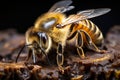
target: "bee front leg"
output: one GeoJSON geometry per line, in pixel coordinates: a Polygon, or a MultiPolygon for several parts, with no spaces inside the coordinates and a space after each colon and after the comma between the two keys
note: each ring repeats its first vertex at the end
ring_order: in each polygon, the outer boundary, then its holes
{"type": "Polygon", "coordinates": [[[28,49],[28,53],[27,57],[25,61],[28,61],[32,55],[32,49],[28,49]]]}
{"type": "Polygon", "coordinates": [[[60,44],[58,44],[57,53],[56,60],[57,58],[57,64],[59,68],[62,72],[63,74],[64,72],[64,68],[62,67],[64,60],[63,50],[63,46],[60,44]]]}
{"type": "Polygon", "coordinates": [[[35,50],[33,48],[32,53],[33,64],[34,63],[36,63],[36,59],[35,50]]]}
{"type": "Polygon", "coordinates": [[[86,31],[82,30],[80,31],[83,32],[86,38],[87,43],[86,41],[87,45],[87,47],[92,50],[96,52],[103,52],[103,53],[107,51],[103,50],[100,50],[93,42],[90,36],[86,31]]]}
{"type": "Polygon", "coordinates": [[[34,49],[31,49],[31,47],[28,51],[28,55],[25,61],[26,61],[27,63],[32,56],[33,62],[34,64],[36,62],[36,58],[34,49]]]}

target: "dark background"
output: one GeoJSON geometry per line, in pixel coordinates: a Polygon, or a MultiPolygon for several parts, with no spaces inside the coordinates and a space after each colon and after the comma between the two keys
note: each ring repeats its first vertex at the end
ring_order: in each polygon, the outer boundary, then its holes
{"type": "MultiPolygon", "coordinates": [[[[10,1],[12,0],[6,1],[4,0],[4,2],[0,2],[0,28],[1,30],[10,28],[14,28],[18,30],[20,33],[24,33],[28,28],[34,24],[34,22],[38,16],[42,14],[43,13],[47,12],[52,5],[56,2],[60,0],[30,0],[25,2],[25,0],[24,1],[20,0],[16,1],[10,1]]],[[[73,0],[73,4],[76,8],[73,10],[69,12],[68,13],[68,14],[78,12],[76,11],[83,10],[93,8],[110,8],[112,9],[111,12],[108,13],[104,15],[91,19],[95,24],[99,26],[100,30],[101,29],[104,34],[109,30],[109,28],[115,25],[119,25],[120,23],[120,10],[119,5],[120,5],[118,1],[116,0],[73,0]]]]}

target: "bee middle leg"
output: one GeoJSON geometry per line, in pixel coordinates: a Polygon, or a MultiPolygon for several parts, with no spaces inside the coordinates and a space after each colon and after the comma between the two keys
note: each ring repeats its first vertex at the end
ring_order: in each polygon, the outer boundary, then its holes
{"type": "Polygon", "coordinates": [[[62,66],[64,61],[63,48],[62,44],[58,44],[57,53],[56,60],[57,58],[57,64],[59,68],[62,72],[64,72],[64,68],[62,66]]]}

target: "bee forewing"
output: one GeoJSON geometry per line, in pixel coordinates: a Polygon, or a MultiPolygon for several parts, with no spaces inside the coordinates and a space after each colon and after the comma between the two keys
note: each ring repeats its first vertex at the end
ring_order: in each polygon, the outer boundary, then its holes
{"type": "Polygon", "coordinates": [[[77,14],[84,16],[88,19],[91,18],[95,17],[100,16],[107,13],[112,9],[109,8],[101,8],[97,9],[90,9],[78,12],[77,14]]]}
{"type": "Polygon", "coordinates": [[[68,17],[68,18],[63,21],[64,22],[59,25],[63,26],[68,25],[68,24],[75,23],[81,20],[88,19],[84,16],[78,15],[74,14],[76,15],[72,15],[68,17]]]}
{"type": "Polygon", "coordinates": [[[71,15],[62,23],[61,22],[61,26],[63,26],[73,23],[86,19],[88,19],[102,15],[107,13],[112,9],[108,8],[101,8],[97,9],[90,9],[78,12],[77,14],[71,15]]]}
{"type": "Polygon", "coordinates": [[[68,11],[74,9],[74,6],[67,6],[69,7],[64,7],[58,8],[53,12],[56,12],[63,13],[68,11]]]}
{"type": "Polygon", "coordinates": [[[61,1],[60,1],[56,3],[50,8],[48,12],[61,12],[62,13],[70,10],[74,8],[74,6],[68,6],[73,3],[72,2],[71,0],[63,0],[61,1]]]}

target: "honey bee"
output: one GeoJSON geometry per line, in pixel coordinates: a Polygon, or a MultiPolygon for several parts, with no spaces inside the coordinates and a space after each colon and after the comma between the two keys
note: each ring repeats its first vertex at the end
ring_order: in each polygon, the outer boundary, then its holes
{"type": "Polygon", "coordinates": [[[45,13],[39,17],[38,18],[35,22],[34,26],[28,29],[26,33],[26,45],[28,45],[29,51],[27,61],[32,55],[34,64],[36,61],[36,56],[37,54],[44,55],[42,54],[47,55],[52,48],[56,49],[57,51],[57,57],[56,55],[57,65],[60,67],[62,67],[64,60],[64,46],[65,48],[67,41],[70,45],[73,40],[75,42],[74,46],[76,47],[77,52],[80,57],[81,58],[85,58],[85,54],[83,48],[85,46],[89,49],[94,51],[97,52],[103,52],[106,50],[100,50],[97,46],[97,45],[102,44],[104,40],[102,32],[100,30],[92,21],[88,20],[88,19],[102,15],[109,12],[112,9],[107,8],[91,9],[80,11],[75,14],[72,14],[68,16],[67,17],[64,13],[71,10],[75,8],[74,6],[71,6],[72,2],[71,0],[64,0],[56,3],[51,7],[47,13],[45,13]]]}

